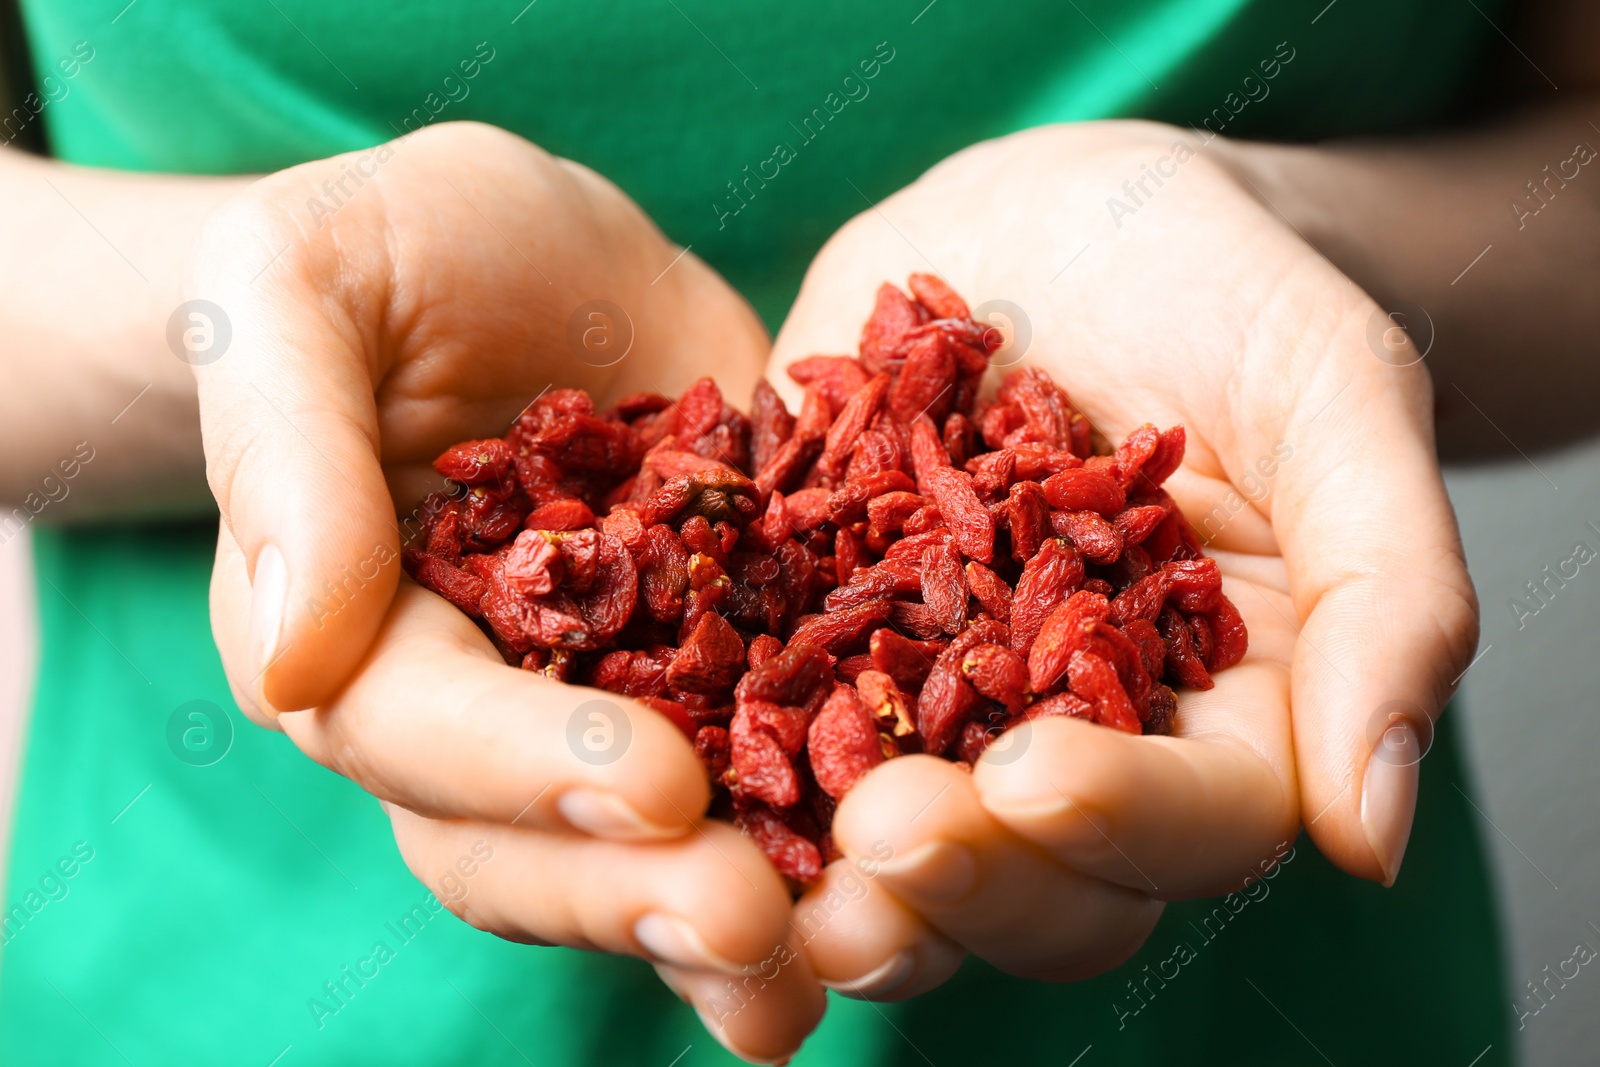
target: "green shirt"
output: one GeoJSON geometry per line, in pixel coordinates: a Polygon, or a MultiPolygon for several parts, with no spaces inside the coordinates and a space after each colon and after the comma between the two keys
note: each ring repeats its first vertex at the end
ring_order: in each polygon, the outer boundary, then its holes
{"type": "MultiPolygon", "coordinates": [[[[1412,126],[1441,116],[1459,96],[1494,31],[1471,6],[1450,2],[1179,0],[976,3],[733,5],[709,0],[320,3],[303,0],[24,0],[24,15],[40,93],[29,107],[61,159],[112,168],[214,173],[268,170],[378,142],[430,122],[471,118],[500,124],[613,178],[678,242],[691,245],[777,324],[820,242],[850,216],[969,143],[1044,122],[1139,114],[1233,135],[1302,136],[1412,126]]],[[[35,530],[43,648],[10,860],[0,971],[0,1062],[22,1064],[671,1064],[733,1062],[640,961],[504,943],[458,923],[404,868],[376,802],[238,715],[210,640],[206,597],[215,523],[35,530]]],[[[973,960],[944,988],[907,1004],[874,1006],[836,997],[797,1064],[1511,1063],[1512,1050],[1491,893],[1448,724],[1425,762],[1418,820],[1400,884],[1389,891],[1339,875],[1302,837],[1274,878],[1230,899],[1173,905],[1138,957],[1115,972],[1068,987],[1019,982],[973,960]]]]}

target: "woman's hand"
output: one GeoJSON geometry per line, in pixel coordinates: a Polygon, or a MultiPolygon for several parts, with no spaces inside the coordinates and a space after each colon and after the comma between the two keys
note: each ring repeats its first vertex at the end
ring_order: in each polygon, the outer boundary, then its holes
{"type": "Polygon", "coordinates": [[[769,346],[764,329],[746,304],[702,262],[672,245],[631,200],[599,176],[493,127],[457,122],[435,126],[378,148],[298,166],[262,179],[214,211],[199,239],[187,295],[216,305],[226,323],[212,323],[209,351],[195,355],[208,479],[252,584],[246,637],[227,662],[243,706],[271,713],[317,706],[337,692],[366,653],[387,613],[400,572],[398,550],[425,492],[443,486],[430,461],[456,441],[503,433],[521,410],[552,384],[586,389],[601,403],[633,390],[677,391],[705,372],[707,352],[716,352],[719,381],[736,397],[753,385],[769,346]]]}
{"type": "MultiPolygon", "coordinates": [[[[195,355],[209,481],[223,514],[211,599],[215,635],[239,705],[256,721],[282,729],[303,751],[386,802],[406,862],[463,919],[509,939],[638,955],[655,962],[674,988],[762,962],[787,935],[788,891],[757,848],[730,826],[700,822],[710,795],[705,773],[681,732],[661,715],[614,694],[567,686],[507,666],[475,624],[433,594],[397,580],[406,513],[440,482],[429,464],[450,443],[500,434],[548,386],[584,387],[601,402],[632,390],[677,391],[705,372],[710,352],[722,384],[737,395],[755,382],[768,350],[766,333],[746,304],[699,260],[676,249],[620,191],[592,173],[490,126],[445,124],[371,151],[303,165],[260,180],[214,213],[201,235],[187,295],[219,307],[232,339],[195,355]],[[474,873],[463,895],[440,881],[465,860],[474,873]]],[[[755,1055],[783,1055],[821,1016],[823,995],[803,962],[780,983],[790,994],[744,1013],[721,1036],[755,1055]]]]}
{"type": "Polygon", "coordinates": [[[1187,427],[1188,456],[1166,485],[1222,565],[1225,590],[1249,624],[1250,652],[1207,692],[1181,692],[1175,737],[1133,737],[1068,719],[1042,719],[1013,731],[970,774],[926,756],[893,760],[871,773],[838,807],[833,835],[846,856],[799,904],[794,917],[817,975],[832,987],[877,999],[901,999],[943,982],[968,950],[1013,973],[1055,981],[1086,977],[1124,961],[1146,938],[1166,900],[1225,892],[1268,870],[1304,820],[1320,849],[1349,873],[1387,883],[1398,873],[1410,829],[1421,751],[1476,642],[1476,603],[1433,452],[1428,374],[1381,344],[1401,342],[1376,304],[1277,217],[1228,166],[1227,145],[1147,123],[1043,128],[966,150],[846,225],[819,254],[775,346],[773,380],[794,399],[781,367],[811,353],[852,352],[879,282],[934,270],[1014,339],[996,362],[1035,361],[1062,382],[1099,431],[1114,442],[1143,422],[1187,427]]]}

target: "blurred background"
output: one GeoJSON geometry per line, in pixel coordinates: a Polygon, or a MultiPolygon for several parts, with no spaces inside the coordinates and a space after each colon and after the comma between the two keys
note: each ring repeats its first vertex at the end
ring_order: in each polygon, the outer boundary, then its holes
{"type": "Polygon", "coordinates": [[[1452,710],[1464,724],[1468,764],[1476,782],[1479,830],[1491,856],[1505,919],[1507,986],[1514,998],[1513,1014],[1530,1011],[1519,1034],[1525,1063],[1541,1067],[1595,1062],[1600,1023],[1600,968],[1585,966],[1563,988],[1558,977],[1579,944],[1600,950],[1600,825],[1595,816],[1600,787],[1600,667],[1595,638],[1600,631],[1600,557],[1562,584],[1548,578],[1581,541],[1600,552],[1600,506],[1600,443],[1477,466],[1447,468],[1447,478],[1483,610],[1478,662],[1468,671],[1452,710]],[[1544,606],[1531,597],[1528,583],[1545,583],[1544,606]],[[1555,991],[1542,1002],[1530,991],[1529,982],[1555,991]],[[1530,616],[1513,608],[1513,599],[1538,612],[1530,616]]]}

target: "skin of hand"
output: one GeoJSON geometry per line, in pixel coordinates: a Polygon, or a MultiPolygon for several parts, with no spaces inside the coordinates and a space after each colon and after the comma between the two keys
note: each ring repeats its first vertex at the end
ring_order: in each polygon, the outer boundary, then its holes
{"type": "Polygon", "coordinates": [[[1422,750],[1477,641],[1477,604],[1435,458],[1427,370],[1376,357],[1368,333],[1378,306],[1245,188],[1229,164],[1226,145],[1153,123],[1113,122],[1037,129],[967,149],[845,225],[818,255],[776,343],[771,376],[793,405],[800,393],[781,368],[809,354],[853,352],[877,285],[921,270],[938,273],[1011,339],[995,361],[1039,364],[1064,385],[1097,430],[1113,443],[1144,422],[1187,427],[1187,457],[1167,487],[1220,562],[1226,591],[1249,625],[1249,654],[1205,692],[1182,691],[1174,737],[1138,737],[1059,717],[1015,729],[969,773],[933,757],[900,757],[872,771],[839,805],[832,832],[845,855],[797,905],[793,926],[824,985],[870,999],[902,999],[941,984],[969,951],[1014,974],[1061,982],[1091,976],[1125,961],[1148,935],[1167,900],[1225,893],[1268,871],[1304,822],[1321,851],[1352,875],[1392,884],[1410,833],[1422,750]]]}
{"type": "MultiPolygon", "coordinates": [[[[209,483],[223,513],[211,593],[213,628],[239,707],[386,804],[405,861],[464,920],[512,940],[638,955],[656,963],[673,987],[763,961],[787,935],[789,893],[757,848],[730,826],[700,821],[710,796],[703,769],[682,734],[665,718],[618,695],[566,685],[508,666],[474,624],[443,600],[400,578],[401,520],[440,481],[429,464],[450,443],[500,433],[549,385],[587,388],[600,403],[642,388],[674,393],[705,372],[705,352],[716,352],[720,383],[737,397],[756,381],[769,348],[767,333],[745,303],[696,257],[680,253],[615,186],[504,131],[470,123],[437,125],[376,150],[304,164],[259,180],[216,209],[200,232],[186,294],[221,307],[232,332],[226,352],[196,369],[209,483]],[[477,867],[464,895],[442,882],[466,858],[477,867]],[[579,306],[598,299],[624,310],[596,320],[579,306]],[[599,751],[578,739],[599,728],[599,751]]],[[[821,1016],[824,995],[803,964],[786,978],[795,993],[744,1014],[723,1038],[757,1058],[793,1049],[821,1016]]]]}

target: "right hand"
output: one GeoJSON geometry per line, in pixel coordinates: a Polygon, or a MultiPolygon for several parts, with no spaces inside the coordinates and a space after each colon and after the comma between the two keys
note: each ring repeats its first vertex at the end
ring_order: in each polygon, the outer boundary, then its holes
{"type": "MultiPolygon", "coordinates": [[[[399,581],[400,515],[440,484],[429,463],[453,442],[499,434],[547,386],[584,387],[601,403],[636,389],[675,393],[704,372],[706,353],[717,353],[718,381],[741,401],[766,360],[768,336],[745,302],[696,257],[678,251],[621,191],[591,172],[490,126],[444,123],[371,151],[303,164],[255,182],[211,215],[198,242],[186,295],[216,303],[231,324],[231,346],[196,370],[209,482],[223,514],[211,595],[214,634],[239,707],[259,724],[282,729],[304,752],[386,802],[401,850],[416,875],[434,885],[482,842],[495,858],[477,867],[466,894],[439,893],[466,920],[506,938],[639,955],[657,962],[671,985],[767,959],[786,936],[789,899],[783,883],[756,847],[730,826],[699,822],[710,797],[704,771],[680,732],[660,715],[617,695],[563,685],[507,666],[472,622],[432,594],[399,581]],[[602,298],[624,309],[634,335],[626,357],[614,363],[567,339],[579,305],[602,298]],[[608,764],[568,738],[589,725],[583,703],[603,699],[621,752],[608,764]]],[[[792,995],[766,998],[718,1036],[759,1057],[786,1055],[821,1016],[823,995],[803,963],[777,982],[792,995]]]]}

